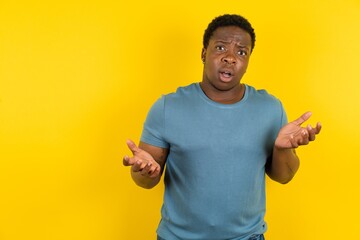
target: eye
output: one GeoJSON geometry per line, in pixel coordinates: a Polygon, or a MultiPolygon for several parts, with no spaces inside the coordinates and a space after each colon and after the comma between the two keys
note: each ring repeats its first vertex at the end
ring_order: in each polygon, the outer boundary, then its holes
{"type": "Polygon", "coordinates": [[[247,55],[247,51],[243,50],[239,50],[238,53],[240,56],[246,56],[247,55]]]}
{"type": "Polygon", "coordinates": [[[225,51],[225,47],[221,45],[214,47],[219,51],[225,51]]]}

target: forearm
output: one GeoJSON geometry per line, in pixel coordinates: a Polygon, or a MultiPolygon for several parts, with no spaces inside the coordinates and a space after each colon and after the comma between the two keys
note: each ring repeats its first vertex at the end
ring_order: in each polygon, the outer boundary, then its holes
{"type": "Polygon", "coordinates": [[[275,181],[284,184],[288,183],[293,178],[296,173],[298,169],[300,164],[298,156],[296,154],[294,149],[281,149],[274,147],[273,152],[272,160],[270,164],[268,165],[266,170],[269,177],[275,181]]]}
{"type": "Polygon", "coordinates": [[[142,176],[140,172],[135,172],[131,171],[131,175],[134,182],[139,186],[146,189],[150,189],[154,187],[159,183],[161,178],[161,174],[160,174],[156,177],[155,178],[151,178],[147,176],[142,176]]]}

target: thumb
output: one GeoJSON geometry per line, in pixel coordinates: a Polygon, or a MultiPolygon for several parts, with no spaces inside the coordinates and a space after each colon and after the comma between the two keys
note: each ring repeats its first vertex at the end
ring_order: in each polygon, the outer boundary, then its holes
{"type": "Polygon", "coordinates": [[[310,118],[312,114],[310,111],[309,111],[305,113],[297,119],[292,122],[299,126],[310,118]]]}
{"type": "Polygon", "coordinates": [[[127,138],[126,143],[128,147],[132,152],[134,154],[138,152],[139,152],[139,148],[137,146],[132,140],[128,139],[127,138]]]}

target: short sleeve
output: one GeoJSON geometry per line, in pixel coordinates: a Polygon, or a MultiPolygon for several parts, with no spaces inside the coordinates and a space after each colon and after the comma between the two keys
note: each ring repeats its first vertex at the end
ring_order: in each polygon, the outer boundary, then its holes
{"type": "Polygon", "coordinates": [[[164,135],[165,133],[165,96],[163,96],[157,100],[153,105],[148,113],[143,129],[141,137],[141,141],[148,144],[159,147],[164,148],[169,148],[169,143],[165,141],[164,135]]]}
{"type": "Polygon", "coordinates": [[[282,101],[278,101],[280,102],[281,110],[281,124],[280,128],[281,128],[288,123],[287,115],[285,110],[281,102],[282,101]]]}

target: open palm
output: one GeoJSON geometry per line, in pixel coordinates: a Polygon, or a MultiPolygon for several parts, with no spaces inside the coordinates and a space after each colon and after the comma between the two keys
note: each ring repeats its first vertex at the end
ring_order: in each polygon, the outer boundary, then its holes
{"type": "Polygon", "coordinates": [[[297,148],[298,146],[307,144],[311,141],[315,141],[315,136],[320,132],[321,128],[321,124],[317,123],[316,127],[314,128],[309,125],[306,127],[301,127],[301,123],[302,124],[310,118],[312,112],[306,112],[300,117],[294,121],[287,124],[280,129],[278,136],[275,142],[275,147],[281,149],[297,148]]]}

